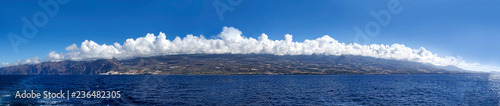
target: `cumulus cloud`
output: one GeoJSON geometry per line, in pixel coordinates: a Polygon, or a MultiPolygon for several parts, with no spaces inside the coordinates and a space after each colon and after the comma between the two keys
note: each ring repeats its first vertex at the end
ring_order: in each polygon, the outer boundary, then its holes
{"type": "Polygon", "coordinates": [[[309,55],[313,54],[328,55],[356,55],[380,58],[411,61],[431,64],[439,66],[445,66],[452,65],[471,70],[492,71],[499,71],[497,67],[491,66],[485,66],[475,63],[467,63],[460,58],[452,57],[440,57],[422,47],[418,49],[413,49],[401,44],[396,44],[388,45],[380,44],[362,45],[354,43],[348,44],[342,43],[327,35],[314,39],[307,39],[301,42],[293,42],[293,35],[285,34],[285,40],[270,40],[266,34],[260,35],[257,39],[243,36],[241,31],[232,27],[224,27],[222,32],[217,37],[219,38],[209,39],[201,35],[199,36],[188,35],[183,38],[177,37],[173,40],[166,39],[165,33],[160,32],[158,36],[149,33],[144,37],[140,37],[136,39],[127,39],[123,44],[115,43],[113,45],[99,44],[91,40],[86,40],[79,45],[73,44],[65,48],[68,53],[58,53],[54,51],[49,53],[46,57],[49,61],[55,61],[70,60],[77,61],[97,59],[109,59],[113,58],[124,59],[138,57],[142,57],[179,54],[194,54],[198,53],[211,54],[220,54],[224,53],[239,54],[248,54],[252,53],[261,54],[288,55],[309,55]]]}
{"type": "Polygon", "coordinates": [[[9,66],[13,66],[27,64],[34,64],[41,63],[40,59],[37,57],[32,57],[30,58],[26,59],[28,60],[18,60],[17,62],[11,63],[2,63],[2,66],[6,67],[9,66]]]}

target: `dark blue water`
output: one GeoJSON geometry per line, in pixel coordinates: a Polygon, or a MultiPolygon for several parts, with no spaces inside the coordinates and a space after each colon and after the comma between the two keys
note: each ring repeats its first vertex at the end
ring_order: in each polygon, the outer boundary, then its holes
{"type": "Polygon", "coordinates": [[[102,105],[108,104],[113,105],[288,105],[292,104],[299,105],[484,105],[499,105],[500,75],[492,74],[449,74],[447,75],[294,75],[270,76],[262,75],[234,76],[189,76],[179,75],[152,76],[148,75],[138,76],[0,76],[0,105],[32,104],[37,105],[43,105],[50,104],[54,105],[69,104],[102,105]],[[109,90],[118,90],[122,92],[122,98],[112,99],[14,99],[15,93],[20,90],[51,91],[68,90],[72,91],[109,90]]]}

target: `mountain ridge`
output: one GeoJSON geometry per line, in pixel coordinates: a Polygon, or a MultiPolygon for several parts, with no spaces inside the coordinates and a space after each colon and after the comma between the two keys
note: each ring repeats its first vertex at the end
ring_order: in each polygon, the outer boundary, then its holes
{"type": "Polygon", "coordinates": [[[253,54],[188,54],[186,55],[171,55],[147,57],[140,57],[129,59],[120,60],[114,59],[100,59],[88,61],[70,61],[68,60],[56,62],[45,62],[37,64],[13,66],[0,68],[0,75],[98,75],[129,74],[136,75],[147,74],[172,75],[266,75],[281,75],[310,74],[328,75],[333,74],[440,74],[469,73],[469,71],[453,66],[437,66],[415,62],[377,58],[372,57],[348,55],[333,56],[329,55],[289,55],[253,54]]]}

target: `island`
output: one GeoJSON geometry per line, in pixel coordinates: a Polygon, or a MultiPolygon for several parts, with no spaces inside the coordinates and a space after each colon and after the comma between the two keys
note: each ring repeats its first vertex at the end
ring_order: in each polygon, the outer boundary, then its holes
{"type": "Polygon", "coordinates": [[[102,59],[82,61],[71,61],[45,62],[37,64],[30,64],[6,67],[0,68],[0,75],[324,75],[347,74],[446,74],[467,73],[471,72],[454,66],[435,66],[431,64],[426,64],[408,61],[377,58],[372,57],[348,55],[289,55],[255,54],[185,54],[181,55],[171,55],[148,57],[142,57],[127,59],[102,59]]]}

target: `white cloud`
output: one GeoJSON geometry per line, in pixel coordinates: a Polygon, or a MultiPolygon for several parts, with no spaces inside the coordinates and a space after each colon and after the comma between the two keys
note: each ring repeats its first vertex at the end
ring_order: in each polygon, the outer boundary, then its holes
{"type": "Polygon", "coordinates": [[[2,63],[2,66],[6,67],[9,66],[13,66],[27,64],[34,64],[41,63],[40,59],[37,57],[32,57],[30,58],[26,59],[28,60],[18,60],[17,62],[11,63],[2,63]]]}
{"type": "Polygon", "coordinates": [[[222,32],[214,39],[208,39],[201,35],[199,36],[188,35],[183,38],[177,37],[173,40],[166,39],[165,33],[160,32],[158,36],[149,33],[144,37],[140,37],[136,39],[127,39],[123,44],[115,43],[113,45],[99,44],[91,40],[85,40],[79,47],[75,44],[70,45],[66,49],[69,53],[63,53],[51,52],[45,57],[50,61],[72,60],[77,61],[93,59],[109,59],[113,58],[124,59],[128,58],[178,54],[193,54],[197,53],[216,54],[226,53],[239,54],[248,54],[252,53],[261,54],[290,55],[309,55],[313,54],[334,55],[358,55],[389,59],[414,61],[415,62],[428,63],[440,66],[454,65],[464,69],[484,71],[500,71],[496,66],[484,66],[477,63],[467,63],[460,58],[452,57],[440,57],[422,47],[418,49],[413,49],[401,44],[386,45],[382,44],[361,45],[356,43],[352,44],[348,44],[342,43],[326,35],[316,39],[311,40],[307,39],[301,42],[293,42],[293,36],[289,34],[285,35],[285,40],[270,40],[266,34],[262,34],[258,39],[244,37],[241,31],[232,27],[224,27],[222,32]]]}

